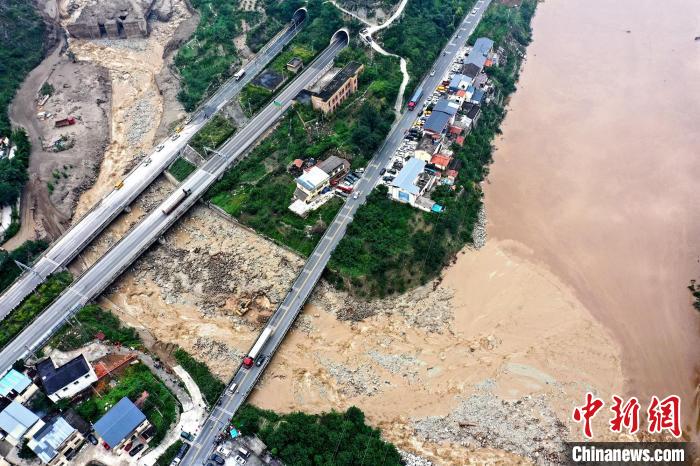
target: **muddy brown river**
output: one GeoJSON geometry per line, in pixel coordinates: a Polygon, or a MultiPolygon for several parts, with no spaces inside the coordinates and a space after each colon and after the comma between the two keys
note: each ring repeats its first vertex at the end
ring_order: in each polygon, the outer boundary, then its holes
{"type": "Polygon", "coordinates": [[[499,141],[486,192],[490,237],[522,243],[531,251],[528,258],[547,267],[574,291],[593,316],[608,328],[621,347],[627,394],[644,398],[653,395],[679,394],[683,402],[683,425],[694,425],[697,364],[700,356],[700,314],[692,308],[687,285],[700,274],[700,40],[700,1],[676,0],[660,3],[647,0],[590,1],[548,0],[539,5],[534,24],[534,38],[499,141]]]}

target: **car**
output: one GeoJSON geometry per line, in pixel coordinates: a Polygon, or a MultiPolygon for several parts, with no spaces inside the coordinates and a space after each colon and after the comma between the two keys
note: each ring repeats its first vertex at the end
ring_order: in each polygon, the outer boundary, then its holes
{"type": "Polygon", "coordinates": [[[396,178],[392,176],[387,176],[389,175],[382,177],[383,181],[389,182],[394,180],[396,178]]]}
{"type": "Polygon", "coordinates": [[[215,453],[211,455],[210,459],[220,465],[224,465],[225,464],[225,460],[222,457],[215,453]]]}
{"type": "Polygon", "coordinates": [[[123,447],[124,451],[130,451],[133,446],[133,442],[129,442],[123,447]]]}
{"type": "Polygon", "coordinates": [[[397,170],[392,168],[393,169],[388,170],[388,171],[391,175],[395,175],[397,174],[397,170]]]}
{"type": "Polygon", "coordinates": [[[160,152],[158,151],[160,151],[165,147],[163,146],[165,145],[161,144],[157,146],[156,151],[160,152]]]}
{"type": "Polygon", "coordinates": [[[266,355],[262,355],[258,357],[255,363],[257,367],[260,367],[265,361],[267,357],[266,355]]]}
{"type": "Polygon", "coordinates": [[[239,455],[246,459],[249,458],[250,454],[250,451],[247,449],[243,447],[239,447],[238,450],[239,455]]]}
{"type": "Polygon", "coordinates": [[[145,445],[143,444],[138,444],[129,451],[129,455],[132,457],[136,456],[141,450],[143,450],[145,445]]]}
{"type": "Polygon", "coordinates": [[[380,171],[380,175],[384,175],[386,172],[386,168],[382,168],[380,171]]]}
{"type": "Polygon", "coordinates": [[[171,140],[174,141],[179,138],[180,134],[178,133],[176,133],[172,135],[171,140]]]}
{"type": "Polygon", "coordinates": [[[365,169],[361,167],[361,168],[356,169],[356,172],[360,174],[364,173],[365,169]]]}
{"type": "Polygon", "coordinates": [[[353,199],[358,199],[359,195],[359,193],[358,192],[354,192],[353,197],[353,199]]]}
{"type": "Polygon", "coordinates": [[[236,393],[237,383],[233,382],[234,383],[231,383],[227,390],[230,394],[234,394],[236,393]]]}
{"type": "Polygon", "coordinates": [[[436,72],[436,71],[437,70],[433,69],[430,74],[430,76],[435,76],[436,72]]]}
{"type": "Polygon", "coordinates": [[[242,457],[240,455],[236,455],[235,460],[237,464],[242,465],[246,463],[246,460],[242,457]]]}
{"type": "Polygon", "coordinates": [[[152,161],[152,160],[150,157],[144,160],[144,166],[148,166],[152,161]]]}
{"type": "Polygon", "coordinates": [[[190,433],[185,431],[182,431],[180,435],[182,438],[190,442],[191,442],[194,440],[194,436],[190,433]]]}
{"type": "Polygon", "coordinates": [[[88,441],[93,445],[97,445],[98,443],[98,441],[96,437],[91,432],[87,437],[88,441]]]}

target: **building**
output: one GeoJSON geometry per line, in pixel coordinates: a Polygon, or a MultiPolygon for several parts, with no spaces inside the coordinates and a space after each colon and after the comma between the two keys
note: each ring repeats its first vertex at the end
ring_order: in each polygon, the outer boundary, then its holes
{"type": "Polygon", "coordinates": [[[463,115],[462,119],[467,125],[467,127],[472,127],[476,125],[480,116],[481,112],[481,108],[479,105],[472,102],[466,102],[462,107],[463,115]]]}
{"type": "Polygon", "coordinates": [[[415,150],[414,155],[416,159],[421,160],[425,162],[429,162],[433,155],[439,151],[442,143],[438,141],[437,144],[431,137],[423,137],[419,143],[415,150]]]}
{"type": "Polygon", "coordinates": [[[481,70],[476,64],[472,63],[467,63],[462,66],[461,70],[461,74],[462,74],[467,77],[472,79],[472,81],[478,76],[481,70]]]}
{"type": "Polygon", "coordinates": [[[460,105],[453,101],[448,100],[444,99],[440,99],[433,108],[433,112],[442,112],[454,117],[457,113],[459,111],[460,105]]]}
{"type": "Polygon", "coordinates": [[[37,456],[43,463],[52,466],[67,466],[84,441],[84,437],[72,426],[64,419],[60,416],[45,424],[32,435],[27,445],[37,456]]]}
{"type": "Polygon", "coordinates": [[[477,66],[480,71],[483,69],[494,44],[492,40],[484,37],[479,37],[476,41],[464,64],[473,64],[477,66]]]}
{"type": "Polygon", "coordinates": [[[47,396],[53,401],[56,402],[61,399],[69,399],[92,385],[98,379],[93,369],[82,354],[72,360],[59,367],[55,367],[51,358],[47,358],[36,365],[36,368],[47,396]]]}
{"type": "Polygon", "coordinates": [[[124,397],[118,402],[103,416],[94,424],[94,430],[103,443],[106,448],[114,450],[116,453],[123,446],[133,437],[138,437],[152,426],[151,425],[144,414],[139,410],[137,406],[126,397],[124,397]]]}
{"type": "Polygon", "coordinates": [[[318,163],[317,167],[325,172],[331,179],[339,177],[347,173],[350,167],[350,162],[342,158],[333,155],[322,161],[318,163]]]}
{"type": "Polygon", "coordinates": [[[427,118],[423,127],[424,132],[434,137],[438,137],[442,135],[447,126],[450,124],[453,119],[453,115],[444,112],[438,111],[433,110],[429,117],[427,118]]]}
{"type": "Polygon", "coordinates": [[[297,74],[303,67],[303,62],[301,58],[297,57],[293,57],[286,65],[287,70],[293,73],[293,74],[297,74]]]}
{"type": "Polygon", "coordinates": [[[10,444],[15,446],[19,444],[23,438],[28,437],[43,424],[37,415],[16,401],[11,401],[0,413],[0,439],[4,439],[10,444]]]}
{"type": "Polygon", "coordinates": [[[325,114],[333,112],[350,95],[356,91],[358,87],[358,75],[363,71],[364,67],[360,62],[352,61],[343,68],[324,86],[317,92],[312,93],[311,101],[314,109],[323,111],[325,114]]]}
{"type": "Polygon", "coordinates": [[[485,98],[485,91],[482,89],[476,89],[473,94],[470,100],[472,103],[480,105],[482,104],[485,98]]]}
{"type": "Polygon", "coordinates": [[[147,19],[151,13],[156,0],[111,0],[107,2],[101,1],[90,2],[81,10],[75,21],[66,25],[66,29],[72,37],[88,39],[97,39],[103,37],[114,39],[120,38],[147,37],[149,33],[147,19]]]}
{"type": "Polygon", "coordinates": [[[330,176],[316,165],[296,179],[297,186],[293,196],[297,199],[307,203],[312,201],[317,196],[327,187],[329,186],[330,176]]]}
{"type": "Polygon", "coordinates": [[[473,83],[473,79],[462,74],[455,74],[451,80],[449,85],[449,89],[451,92],[455,92],[461,89],[464,90],[473,83]]]}
{"type": "Polygon", "coordinates": [[[441,170],[445,170],[449,164],[452,158],[447,155],[438,153],[431,158],[430,163],[436,167],[441,170]]]}
{"type": "Polygon", "coordinates": [[[21,403],[29,399],[38,389],[36,385],[32,383],[31,379],[26,375],[14,369],[12,369],[0,379],[0,396],[5,397],[11,400],[15,400],[21,403]]]}
{"type": "Polygon", "coordinates": [[[392,198],[397,201],[407,203],[414,206],[419,198],[430,188],[435,178],[424,172],[426,162],[414,158],[410,158],[389,186],[389,193],[392,198]]]}

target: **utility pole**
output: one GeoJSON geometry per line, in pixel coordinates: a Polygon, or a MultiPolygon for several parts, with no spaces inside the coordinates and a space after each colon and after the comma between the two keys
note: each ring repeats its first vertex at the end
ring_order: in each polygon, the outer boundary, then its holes
{"type": "Polygon", "coordinates": [[[19,261],[18,260],[14,260],[14,262],[23,272],[27,272],[32,273],[39,277],[40,278],[42,278],[41,275],[30,266],[26,265],[19,261]]]}

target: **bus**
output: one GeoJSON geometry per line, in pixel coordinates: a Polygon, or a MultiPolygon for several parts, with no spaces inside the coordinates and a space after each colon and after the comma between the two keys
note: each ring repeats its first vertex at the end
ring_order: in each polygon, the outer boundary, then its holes
{"type": "Polygon", "coordinates": [[[234,77],[236,81],[238,81],[245,75],[245,71],[246,70],[242,69],[240,70],[234,74],[234,77]]]}
{"type": "Polygon", "coordinates": [[[419,87],[415,92],[412,98],[411,99],[408,103],[408,110],[412,111],[415,108],[419,101],[422,96],[423,92],[422,87],[419,87]]]}

